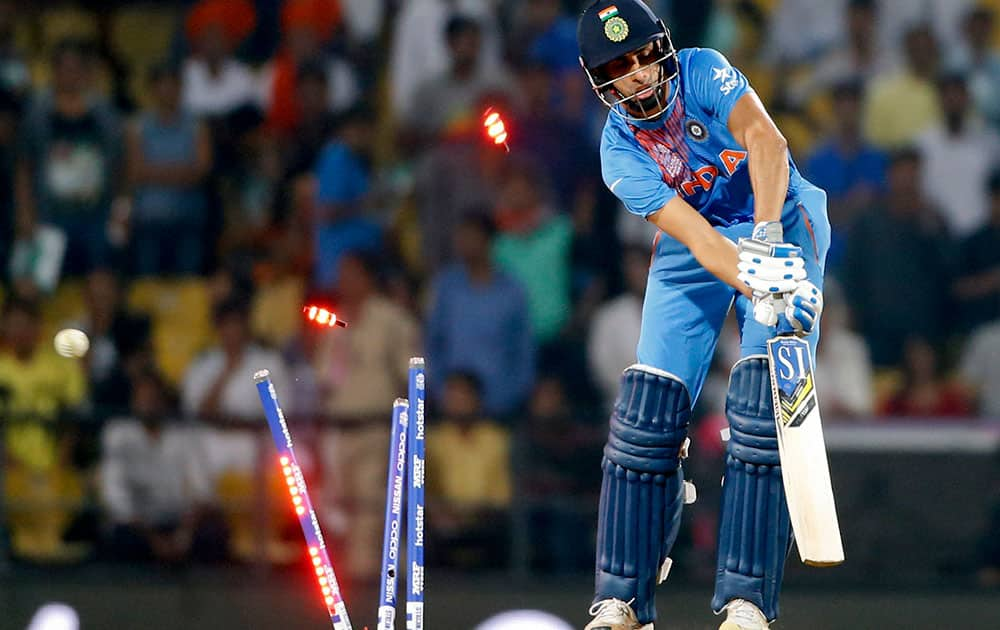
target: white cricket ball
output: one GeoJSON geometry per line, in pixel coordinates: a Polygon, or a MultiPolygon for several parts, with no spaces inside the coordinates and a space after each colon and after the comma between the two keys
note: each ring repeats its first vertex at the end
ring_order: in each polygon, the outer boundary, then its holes
{"type": "Polygon", "coordinates": [[[90,345],[89,338],[83,331],[76,329],[62,329],[54,336],[54,346],[57,353],[64,357],[72,357],[79,358],[84,356],[89,349],[90,345]]]}

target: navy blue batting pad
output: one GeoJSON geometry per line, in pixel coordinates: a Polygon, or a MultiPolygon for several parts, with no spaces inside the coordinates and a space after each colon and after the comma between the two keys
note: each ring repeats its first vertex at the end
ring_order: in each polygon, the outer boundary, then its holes
{"type": "Polygon", "coordinates": [[[731,599],[740,598],[755,603],[771,621],[778,616],[778,599],[785,561],[791,543],[791,528],[782,480],[767,358],[753,357],[737,362],[732,371],[726,407],[731,433],[727,451],[719,529],[719,544],[715,594],[712,603],[713,610],[720,612],[731,599]]]}
{"type": "Polygon", "coordinates": [[[689,396],[683,384],[667,376],[632,367],[623,374],[619,396],[610,420],[610,431],[602,462],[603,474],[597,543],[596,601],[610,598],[631,601],[640,622],[644,624],[655,620],[654,590],[661,565],[668,555],[677,535],[684,495],[679,452],[687,436],[691,413],[689,396]]]}

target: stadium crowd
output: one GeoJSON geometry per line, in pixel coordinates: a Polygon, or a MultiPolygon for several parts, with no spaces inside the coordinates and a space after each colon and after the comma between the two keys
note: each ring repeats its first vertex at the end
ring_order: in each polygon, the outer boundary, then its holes
{"type": "MultiPolygon", "coordinates": [[[[222,561],[259,558],[261,513],[266,514],[266,557],[276,564],[300,559],[295,526],[270,468],[251,373],[268,367],[306,449],[325,529],[342,550],[337,559],[357,581],[377,577],[390,406],[404,390],[408,357],[426,355],[431,399],[428,457],[430,560],[458,567],[502,566],[508,559],[508,513],[520,509],[531,530],[531,565],[541,571],[589,567],[593,503],[606,415],[622,369],[633,362],[652,234],[648,225],[622,211],[600,180],[597,145],[605,114],[578,66],[575,27],[581,2],[554,0],[203,0],[196,2],[48,2],[31,6],[0,0],[0,261],[4,275],[0,387],[5,535],[11,556],[27,562],[73,562],[88,558],[222,561]],[[60,358],[52,350],[51,333],[68,325],[87,331],[93,347],[82,361],[60,358]],[[309,303],[328,305],[350,324],[346,331],[317,329],[300,315],[309,303]],[[488,107],[502,114],[510,132],[509,153],[486,137],[481,120],[488,107]]],[[[1000,2],[839,0],[651,1],[669,20],[675,45],[716,47],[747,75],[782,129],[805,176],[827,191],[834,234],[818,373],[825,422],[893,422],[895,418],[1000,420],[1000,2]]],[[[728,367],[739,353],[734,326],[718,349],[718,365],[698,411],[703,457],[714,457],[728,367]]],[[[706,512],[690,535],[695,546],[711,548],[714,526],[706,512]]]]}

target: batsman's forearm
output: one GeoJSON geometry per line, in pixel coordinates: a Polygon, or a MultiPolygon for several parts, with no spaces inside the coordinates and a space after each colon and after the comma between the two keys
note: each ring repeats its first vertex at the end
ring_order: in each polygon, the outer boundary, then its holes
{"type": "Polygon", "coordinates": [[[716,233],[718,238],[694,245],[691,250],[697,261],[707,270],[726,284],[733,287],[748,298],[752,297],[752,292],[738,277],[738,251],[736,245],[721,235],[716,233]]]}
{"type": "Polygon", "coordinates": [[[770,221],[780,221],[783,207],[787,194],[790,173],[787,140],[775,129],[762,126],[747,133],[748,156],[748,167],[755,200],[755,222],[770,221]]]}

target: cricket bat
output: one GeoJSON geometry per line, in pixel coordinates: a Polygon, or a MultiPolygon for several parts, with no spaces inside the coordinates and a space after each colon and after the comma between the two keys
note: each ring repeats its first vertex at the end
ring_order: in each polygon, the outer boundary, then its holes
{"type": "Polygon", "coordinates": [[[769,373],[775,416],[783,482],[794,535],[802,562],[812,566],[836,566],[845,560],[832,488],[819,408],[816,395],[814,371],[809,346],[807,342],[779,328],[779,335],[768,341],[769,373]]]}

